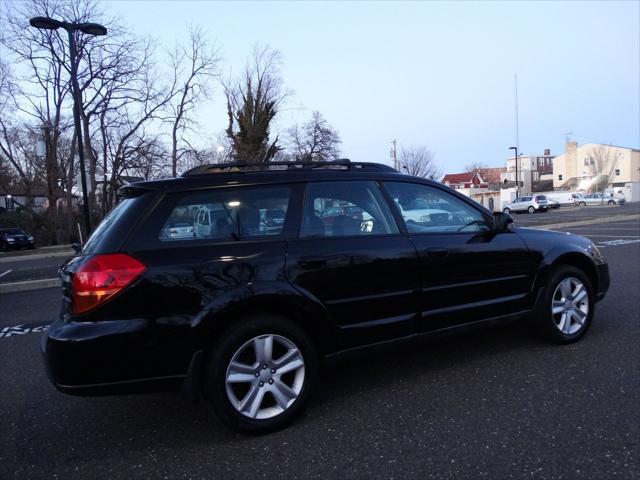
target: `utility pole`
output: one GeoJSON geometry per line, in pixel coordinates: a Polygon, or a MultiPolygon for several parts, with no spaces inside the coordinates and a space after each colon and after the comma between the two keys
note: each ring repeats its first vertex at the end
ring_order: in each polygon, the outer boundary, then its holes
{"type": "Polygon", "coordinates": [[[518,158],[519,142],[519,131],[518,98],[518,78],[516,73],[514,76],[514,86],[515,108],[515,147],[511,147],[509,148],[515,150],[515,165],[516,187],[516,198],[520,197],[519,196],[519,185],[518,164],[519,156],[518,158]]]}
{"type": "Polygon", "coordinates": [[[519,143],[519,123],[518,100],[518,79],[517,74],[514,77],[514,85],[515,107],[515,145],[518,149],[520,148],[519,143]]]}
{"type": "Polygon", "coordinates": [[[393,168],[398,171],[397,151],[397,143],[396,139],[393,139],[391,143],[392,147],[390,151],[390,156],[393,163],[393,168]]]}

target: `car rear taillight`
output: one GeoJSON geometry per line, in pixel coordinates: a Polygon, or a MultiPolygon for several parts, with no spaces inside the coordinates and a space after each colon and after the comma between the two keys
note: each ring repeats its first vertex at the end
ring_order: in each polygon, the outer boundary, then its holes
{"type": "Polygon", "coordinates": [[[85,263],[75,272],[72,282],[72,314],[79,314],[87,312],[97,307],[120,292],[137,279],[146,271],[147,267],[140,261],[126,254],[106,254],[95,256],[85,263]]]}

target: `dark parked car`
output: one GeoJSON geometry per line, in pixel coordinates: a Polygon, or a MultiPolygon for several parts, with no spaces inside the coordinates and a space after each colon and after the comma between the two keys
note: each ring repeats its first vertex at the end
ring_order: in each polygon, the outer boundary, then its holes
{"type": "Polygon", "coordinates": [[[603,298],[610,284],[607,264],[592,241],[576,235],[514,227],[509,214],[493,214],[481,205],[437,182],[404,175],[382,165],[343,161],[312,164],[222,165],[198,167],[175,179],[136,183],[122,188],[124,199],[99,226],[79,253],[62,267],[63,309],[42,340],[42,348],[51,381],[64,393],[91,395],[183,389],[194,395],[202,393],[223,421],[239,430],[264,432],[287,424],[304,406],[315,382],[319,364],[325,356],[382,342],[442,335],[514,319],[531,321],[554,342],[570,344],[583,336],[593,320],[595,302],[603,298]],[[197,236],[167,236],[162,233],[187,211],[202,210],[220,212],[219,218],[197,236]],[[435,222],[429,217],[405,223],[399,204],[401,198],[442,206],[444,211],[457,212],[435,222]],[[362,221],[345,211],[326,226],[318,212],[330,205],[355,205],[362,213],[362,221]],[[267,227],[260,220],[260,210],[285,212],[284,223],[267,227]]]}
{"type": "Polygon", "coordinates": [[[26,248],[33,249],[35,248],[35,244],[33,236],[18,228],[2,228],[0,231],[0,247],[2,250],[26,248]]]}

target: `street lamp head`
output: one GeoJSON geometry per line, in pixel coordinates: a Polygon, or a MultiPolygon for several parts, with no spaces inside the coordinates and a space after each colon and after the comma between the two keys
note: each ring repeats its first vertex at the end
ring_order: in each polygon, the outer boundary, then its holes
{"type": "Polygon", "coordinates": [[[97,36],[106,35],[107,31],[106,27],[96,23],[82,23],[76,25],[76,29],[77,29],[84,33],[97,36]]]}
{"type": "Polygon", "coordinates": [[[511,150],[516,150],[517,152],[517,147],[512,146],[508,148],[511,150]]]}
{"type": "Polygon", "coordinates": [[[38,29],[55,30],[62,26],[62,22],[51,18],[45,17],[34,17],[29,20],[30,25],[38,29]]]}

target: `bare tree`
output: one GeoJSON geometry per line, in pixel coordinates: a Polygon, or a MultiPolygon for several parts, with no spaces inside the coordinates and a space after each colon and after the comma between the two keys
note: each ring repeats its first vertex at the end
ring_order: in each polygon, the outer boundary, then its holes
{"type": "MultiPolygon", "coordinates": [[[[53,17],[72,18],[65,8],[70,2],[50,0],[31,0],[26,2],[13,4],[13,8],[6,7],[2,20],[2,27],[4,34],[0,39],[0,43],[8,53],[11,60],[19,62],[22,67],[16,75],[15,88],[12,93],[17,111],[27,116],[41,128],[46,147],[45,158],[45,174],[48,202],[50,206],[55,206],[62,193],[59,180],[64,173],[60,171],[58,148],[61,137],[66,129],[70,127],[70,116],[65,115],[69,98],[69,75],[67,49],[59,31],[39,30],[29,27],[28,19],[36,15],[53,17]]],[[[47,212],[51,217],[56,213],[51,207],[47,212]]]]}
{"type": "Polygon", "coordinates": [[[242,76],[235,83],[229,82],[224,83],[224,87],[227,103],[228,127],[226,132],[232,144],[232,157],[236,160],[248,162],[268,162],[275,156],[280,149],[277,136],[273,141],[269,138],[272,122],[288,94],[283,87],[279,71],[281,56],[279,52],[266,46],[255,46],[252,55],[246,65],[242,76]]]}
{"type": "Polygon", "coordinates": [[[409,175],[432,179],[439,180],[442,174],[434,159],[435,153],[423,146],[407,149],[401,148],[399,159],[399,164],[404,171],[409,175]]]}
{"type": "Polygon", "coordinates": [[[486,163],[479,160],[475,160],[470,163],[469,163],[464,166],[466,172],[475,172],[475,171],[484,169],[488,167],[486,163]]]}
{"type": "Polygon", "coordinates": [[[589,172],[594,179],[592,185],[596,191],[603,192],[609,183],[610,184],[616,168],[618,164],[618,158],[615,151],[608,145],[604,144],[593,146],[589,151],[587,159],[589,172]]]}
{"type": "Polygon", "coordinates": [[[341,141],[338,132],[332,128],[323,116],[318,111],[314,111],[311,119],[300,127],[297,124],[287,130],[290,141],[291,149],[296,160],[305,162],[316,161],[327,161],[339,158],[341,141]]]}
{"type": "Polygon", "coordinates": [[[173,72],[173,88],[177,91],[170,104],[171,114],[169,118],[171,125],[171,176],[177,176],[177,166],[182,156],[188,152],[196,152],[185,135],[188,131],[193,131],[194,121],[191,115],[201,101],[210,96],[211,81],[218,73],[218,66],[220,62],[219,54],[209,43],[201,30],[191,28],[188,46],[178,45],[170,55],[173,72]]]}

